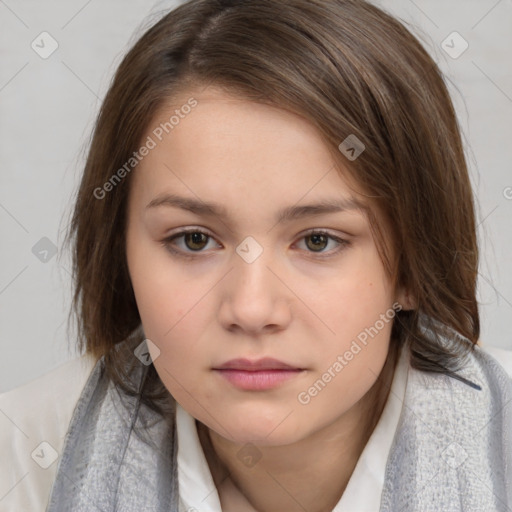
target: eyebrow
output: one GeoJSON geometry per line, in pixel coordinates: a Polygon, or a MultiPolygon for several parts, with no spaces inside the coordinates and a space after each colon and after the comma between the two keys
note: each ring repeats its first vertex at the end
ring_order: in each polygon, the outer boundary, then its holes
{"type": "MultiPolygon", "coordinates": [[[[314,204],[300,205],[295,205],[287,207],[277,212],[276,218],[276,222],[288,222],[306,217],[355,210],[366,210],[367,208],[363,203],[352,197],[348,198],[343,198],[327,199],[314,204]]],[[[180,208],[195,214],[200,215],[225,219],[229,218],[228,212],[224,206],[220,204],[169,194],[164,194],[153,199],[146,207],[146,209],[151,209],[164,206],[171,207],[180,208]]]]}

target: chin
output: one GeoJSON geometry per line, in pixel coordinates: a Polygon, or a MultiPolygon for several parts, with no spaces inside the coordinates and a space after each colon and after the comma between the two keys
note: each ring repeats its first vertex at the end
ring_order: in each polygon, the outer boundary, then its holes
{"type": "Polygon", "coordinates": [[[236,412],[234,418],[227,415],[224,416],[223,426],[229,431],[229,438],[224,431],[218,433],[231,441],[240,444],[245,444],[250,443],[256,446],[280,446],[294,443],[302,439],[305,435],[293,419],[292,420],[293,413],[289,415],[289,410],[285,413],[275,414],[263,416],[260,410],[253,413],[245,412],[244,413],[236,412]]]}
{"type": "Polygon", "coordinates": [[[250,444],[259,447],[271,447],[282,446],[292,444],[302,439],[302,436],[296,434],[292,435],[285,432],[279,435],[272,434],[269,437],[268,432],[262,432],[256,429],[250,427],[245,429],[237,431],[230,431],[232,435],[228,440],[241,445],[245,445],[250,444]]]}

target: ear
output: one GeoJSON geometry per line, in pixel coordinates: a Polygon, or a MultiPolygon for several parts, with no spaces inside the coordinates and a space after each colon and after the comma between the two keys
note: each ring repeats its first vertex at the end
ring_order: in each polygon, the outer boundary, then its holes
{"type": "Polygon", "coordinates": [[[408,288],[402,287],[397,291],[396,301],[402,305],[402,310],[407,311],[413,310],[417,308],[417,300],[413,295],[408,288]]]}

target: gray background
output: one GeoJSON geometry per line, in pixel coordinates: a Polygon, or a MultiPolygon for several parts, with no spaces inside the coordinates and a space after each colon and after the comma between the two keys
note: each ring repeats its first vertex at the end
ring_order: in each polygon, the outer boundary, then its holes
{"type": "MultiPolygon", "coordinates": [[[[0,0],[0,230],[1,240],[0,263],[0,392],[18,386],[76,356],[73,335],[68,339],[66,325],[71,293],[69,256],[60,250],[70,217],[73,194],[78,183],[93,122],[116,66],[129,47],[156,18],[158,10],[173,6],[175,2],[75,0],[70,1],[0,0]],[[31,47],[33,40],[43,50],[50,48],[50,39],[41,40],[44,30],[59,44],[57,50],[44,60],[31,47]]],[[[512,58],[512,0],[415,0],[384,0],[377,3],[410,24],[446,74],[464,134],[473,183],[479,202],[479,233],[482,252],[479,286],[482,320],[482,340],[484,344],[512,349],[512,336],[508,321],[512,315],[511,229],[512,207],[512,58]],[[453,58],[463,47],[465,40],[469,46],[459,57],[453,58]]]]}

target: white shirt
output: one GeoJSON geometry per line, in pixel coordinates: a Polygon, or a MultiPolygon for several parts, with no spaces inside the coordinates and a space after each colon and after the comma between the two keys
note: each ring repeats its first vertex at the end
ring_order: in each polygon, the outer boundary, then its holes
{"type": "MultiPolygon", "coordinates": [[[[58,462],[75,405],[96,361],[88,354],[67,362],[46,374],[10,391],[0,394],[0,512],[42,512],[46,509],[58,462]]],[[[407,377],[407,364],[402,357],[398,363],[389,397],[380,419],[360,457],[344,493],[333,512],[378,511],[386,461],[399,418],[407,377]]],[[[221,512],[219,498],[197,434],[194,418],[178,405],[177,412],[178,452],[178,474],[182,507],[179,512],[221,512]]],[[[485,346],[486,351],[493,355],[512,377],[512,352],[485,346]]]]}

